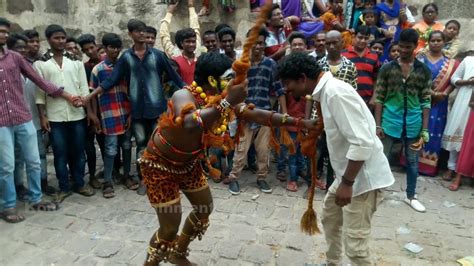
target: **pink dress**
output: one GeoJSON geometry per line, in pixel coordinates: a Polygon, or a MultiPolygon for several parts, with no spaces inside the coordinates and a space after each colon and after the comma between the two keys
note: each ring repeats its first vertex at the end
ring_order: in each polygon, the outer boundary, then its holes
{"type": "Polygon", "coordinates": [[[471,110],[469,118],[464,133],[464,135],[458,159],[456,172],[464,176],[470,177],[474,177],[474,110],[471,110]]]}

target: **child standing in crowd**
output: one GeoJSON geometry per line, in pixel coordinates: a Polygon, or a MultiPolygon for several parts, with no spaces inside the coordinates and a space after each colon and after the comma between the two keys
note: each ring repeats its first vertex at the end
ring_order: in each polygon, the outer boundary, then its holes
{"type": "MultiPolygon", "coordinates": [[[[131,160],[131,130],[129,130],[131,125],[130,108],[130,103],[128,97],[128,87],[124,79],[118,85],[98,96],[98,104],[101,120],[101,126],[99,129],[104,135],[104,175],[103,194],[104,198],[111,198],[115,196],[112,180],[112,172],[114,168],[114,159],[117,154],[117,147],[121,146],[124,161],[123,163],[125,180],[130,178],[131,160]]],[[[105,48],[106,56],[104,60],[93,68],[90,81],[90,87],[94,89],[100,86],[102,82],[110,76],[116,63],[122,47],[122,41],[118,35],[111,33],[106,33],[102,39],[102,44],[105,48]]],[[[136,187],[131,189],[137,189],[137,184],[136,187]]]]}
{"type": "Polygon", "coordinates": [[[460,39],[458,37],[461,28],[461,24],[456,20],[450,20],[445,24],[445,28],[443,32],[445,36],[446,40],[445,45],[443,49],[444,54],[448,57],[450,58],[454,58],[457,54],[459,50],[461,43],[460,39]]]}
{"type": "Polygon", "coordinates": [[[379,61],[381,61],[383,56],[384,50],[384,44],[385,44],[383,40],[379,39],[380,40],[375,40],[370,43],[370,47],[371,51],[377,54],[378,56],[379,61]]]}
{"type": "MultiPolygon", "coordinates": [[[[104,136],[101,132],[94,130],[100,125],[99,119],[100,115],[96,113],[87,112],[88,127],[86,137],[85,149],[87,160],[87,164],[89,172],[89,183],[92,188],[96,189],[100,189],[102,185],[99,181],[96,172],[96,168],[97,154],[95,144],[95,140],[96,138],[99,145],[101,153],[103,156],[104,146],[104,136]]],[[[82,52],[90,59],[84,63],[87,80],[89,82],[92,70],[101,60],[98,51],[98,47],[95,36],[91,34],[85,34],[78,37],[78,42],[81,47],[82,52]]],[[[95,102],[93,106],[97,105],[95,102]]]]}
{"type": "MultiPolygon", "coordinates": [[[[298,127],[287,127],[286,129],[294,144],[296,153],[288,155],[288,148],[284,145],[280,145],[281,147],[280,153],[278,158],[277,177],[280,181],[287,181],[287,190],[295,193],[298,189],[297,181],[300,176],[306,179],[305,169],[306,167],[306,159],[301,152],[300,144],[296,139],[298,131],[298,127]],[[286,171],[287,165],[289,169],[289,175],[287,179],[286,171]]],[[[290,94],[286,94],[286,112],[283,110],[287,115],[297,118],[305,118],[306,100],[302,97],[295,97],[290,94]]],[[[298,52],[306,52],[306,42],[304,34],[297,32],[293,32],[289,37],[289,42],[291,49],[291,53],[298,52]]]]}
{"type": "Polygon", "coordinates": [[[389,47],[389,58],[385,61],[383,62],[384,64],[390,62],[399,58],[400,54],[400,49],[398,43],[399,42],[392,42],[389,47]]]}
{"type": "Polygon", "coordinates": [[[369,29],[370,33],[369,40],[371,42],[385,37],[389,38],[393,38],[393,34],[386,30],[382,28],[376,27],[377,21],[376,13],[374,9],[365,9],[363,13],[364,23],[369,29]]]}
{"type": "MultiPolygon", "coordinates": [[[[349,59],[354,64],[357,71],[357,92],[363,99],[366,104],[368,104],[373,95],[373,89],[380,65],[377,54],[372,52],[368,47],[371,34],[370,27],[362,25],[356,29],[353,45],[346,50],[342,52],[342,55],[349,59]]],[[[369,109],[373,109],[372,105],[369,109]]]]}
{"type": "Polygon", "coordinates": [[[387,31],[393,37],[385,39],[384,49],[384,53],[382,57],[382,61],[385,61],[388,57],[388,48],[389,44],[393,41],[398,41],[401,28],[402,24],[406,22],[407,18],[406,14],[406,10],[401,4],[399,0],[388,0],[381,2],[376,5],[376,10],[380,17],[379,21],[381,28],[387,31]]]}

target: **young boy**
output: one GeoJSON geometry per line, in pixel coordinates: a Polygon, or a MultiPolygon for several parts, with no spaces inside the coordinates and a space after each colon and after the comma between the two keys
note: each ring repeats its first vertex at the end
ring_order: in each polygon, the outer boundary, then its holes
{"type": "MultiPolygon", "coordinates": [[[[78,193],[84,196],[91,196],[96,193],[84,183],[85,161],[84,149],[86,136],[86,114],[84,110],[80,108],[75,108],[63,99],[52,98],[47,94],[37,89],[36,100],[38,107],[42,129],[49,132],[54,155],[54,164],[57,177],[59,181],[60,192],[57,200],[61,202],[67,197],[71,195],[71,190],[69,182],[69,171],[74,179],[73,190],[78,193]]],[[[42,58],[33,64],[40,76],[58,86],[63,86],[68,92],[82,96],[86,96],[89,90],[84,67],[81,61],[77,61],[74,57],[65,51],[66,35],[65,29],[58,25],[48,25],[45,31],[45,35],[50,46],[50,50],[45,53],[42,58]]]]}
{"type": "Polygon", "coordinates": [[[366,9],[363,11],[363,15],[364,25],[368,26],[370,30],[369,42],[373,42],[372,41],[386,37],[390,37],[388,38],[394,37],[388,31],[383,29],[376,26],[377,22],[376,10],[372,9],[366,9]]]}
{"type": "Polygon", "coordinates": [[[404,201],[415,210],[419,212],[425,212],[426,209],[416,196],[416,188],[418,173],[418,167],[419,153],[409,146],[419,141],[421,137],[425,143],[429,142],[430,134],[428,130],[428,124],[431,105],[431,99],[432,77],[431,72],[427,66],[415,58],[413,53],[418,43],[419,36],[416,30],[412,29],[406,29],[401,31],[399,40],[400,56],[398,59],[386,64],[380,69],[376,85],[376,106],[375,110],[376,132],[379,137],[382,141],[384,148],[384,152],[387,157],[390,155],[393,144],[397,139],[403,142],[407,163],[406,167],[407,179],[406,197],[404,201]]]}
{"type": "MultiPolygon", "coordinates": [[[[121,145],[124,162],[124,173],[125,179],[130,179],[131,157],[131,131],[129,130],[130,124],[130,103],[128,98],[126,81],[122,80],[119,84],[108,91],[103,93],[98,96],[98,104],[101,120],[101,132],[105,135],[104,140],[104,175],[103,194],[104,198],[111,198],[115,196],[112,180],[112,172],[114,168],[114,159],[117,153],[117,146],[121,145]]],[[[94,89],[98,88],[104,80],[111,75],[121,50],[122,46],[122,41],[118,35],[113,33],[108,33],[103,36],[102,41],[106,55],[105,59],[93,68],[90,81],[90,87],[94,89]]]]}
{"type": "Polygon", "coordinates": [[[41,57],[40,50],[40,43],[39,34],[36,30],[32,29],[28,30],[23,31],[23,34],[28,38],[27,47],[28,53],[26,59],[31,63],[35,62],[36,61],[41,57]]]}
{"type": "Polygon", "coordinates": [[[147,45],[151,46],[149,47],[154,47],[156,41],[157,31],[154,27],[148,26],[145,29],[145,36],[147,45]]]}
{"type": "MultiPolygon", "coordinates": [[[[97,159],[95,143],[96,138],[102,153],[104,150],[104,138],[102,133],[94,131],[94,126],[98,127],[99,121],[98,116],[95,112],[94,114],[88,113],[87,117],[89,126],[86,137],[86,143],[85,150],[87,158],[87,163],[89,171],[90,181],[90,185],[95,189],[100,189],[102,185],[98,180],[96,173],[96,161],[97,159]]],[[[87,81],[89,82],[92,70],[101,60],[99,56],[98,50],[98,46],[96,42],[95,36],[91,34],[84,34],[78,38],[78,42],[81,47],[82,52],[88,56],[89,60],[83,64],[85,69],[87,81]]]]}
{"type": "Polygon", "coordinates": [[[217,36],[215,31],[207,31],[203,33],[202,42],[203,44],[206,48],[208,53],[209,52],[213,52],[218,51],[217,40],[217,36]]]}

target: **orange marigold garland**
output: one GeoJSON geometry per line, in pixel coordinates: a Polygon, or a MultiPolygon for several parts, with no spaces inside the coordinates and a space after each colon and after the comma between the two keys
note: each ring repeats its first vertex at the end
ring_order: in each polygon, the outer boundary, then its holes
{"type": "Polygon", "coordinates": [[[316,213],[313,207],[313,203],[315,191],[315,187],[317,179],[317,159],[316,143],[324,128],[323,121],[320,104],[318,102],[316,105],[317,117],[315,118],[317,121],[317,128],[314,130],[310,130],[307,135],[303,135],[301,130],[299,130],[297,140],[300,142],[302,154],[310,158],[311,162],[311,184],[308,196],[308,207],[306,211],[303,215],[300,223],[300,227],[303,232],[308,234],[313,235],[320,232],[317,223],[317,218],[316,213]]]}

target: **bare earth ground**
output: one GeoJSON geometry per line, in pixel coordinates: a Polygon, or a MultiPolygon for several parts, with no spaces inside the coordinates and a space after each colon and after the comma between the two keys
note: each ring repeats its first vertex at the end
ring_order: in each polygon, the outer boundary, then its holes
{"type": "MultiPolygon", "coordinates": [[[[76,194],[63,201],[60,211],[48,213],[29,211],[24,203],[19,202],[18,206],[25,212],[27,220],[19,224],[10,224],[0,221],[0,265],[140,265],[144,262],[146,248],[150,237],[157,227],[157,219],[145,196],[139,196],[134,192],[116,186],[116,197],[108,200],[103,198],[100,191],[93,197],[86,198],[76,194]]],[[[306,187],[303,183],[297,193],[286,192],[283,184],[276,180],[274,164],[267,179],[275,191],[271,194],[261,194],[255,184],[255,177],[245,170],[240,181],[242,192],[240,196],[231,196],[223,184],[211,184],[215,207],[209,228],[202,241],[192,242],[190,259],[200,265],[318,265],[324,263],[326,245],[322,234],[312,237],[301,234],[298,223],[308,203],[301,197],[306,187]],[[256,194],[260,195],[256,200],[252,199],[256,194]]],[[[456,260],[469,255],[474,255],[474,190],[468,183],[457,192],[450,192],[445,187],[449,184],[439,178],[420,177],[418,184],[418,196],[428,209],[426,213],[416,213],[401,201],[404,194],[401,188],[405,186],[405,175],[400,172],[395,172],[397,182],[386,191],[385,199],[377,212],[373,221],[371,251],[378,265],[457,265],[456,260]],[[425,248],[418,254],[413,254],[403,248],[410,241],[425,248]]],[[[324,191],[317,190],[316,205],[319,215],[324,191]]],[[[51,155],[48,155],[50,180],[55,180],[51,155]]],[[[183,198],[186,216],[190,209],[189,203],[183,198]]]]}

